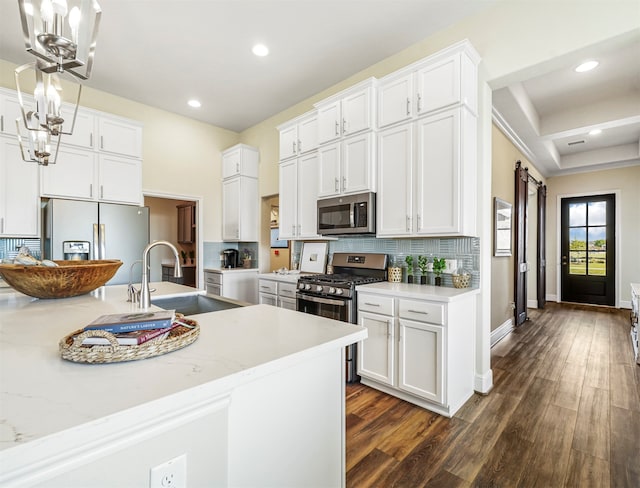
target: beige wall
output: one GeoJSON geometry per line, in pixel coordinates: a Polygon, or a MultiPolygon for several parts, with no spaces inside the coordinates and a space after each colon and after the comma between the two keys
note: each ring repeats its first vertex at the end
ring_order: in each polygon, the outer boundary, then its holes
{"type": "Polygon", "coordinates": [[[617,287],[617,296],[624,306],[630,307],[630,282],[640,282],[640,165],[626,168],[554,177],[548,179],[547,212],[547,295],[552,299],[559,298],[558,279],[560,264],[558,248],[559,224],[558,208],[559,204],[558,199],[562,197],[619,192],[616,204],[619,217],[617,239],[617,287]]]}
{"type": "MultiPolygon", "coordinates": [[[[523,155],[501,131],[494,125],[492,129],[492,201],[496,197],[514,205],[515,179],[515,164],[519,159],[533,177],[544,182],[544,178],[528,159],[523,155]]],[[[513,311],[512,304],[514,300],[514,256],[498,257],[492,256],[491,261],[492,287],[491,292],[491,330],[494,330],[509,320],[513,318],[513,311]]],[[[535,216],[536,211],[535,207],[529,209],[529,214],[535,216]]],[[[535,247],[529,248],[529,254],[535,255],[535,247]]]]}

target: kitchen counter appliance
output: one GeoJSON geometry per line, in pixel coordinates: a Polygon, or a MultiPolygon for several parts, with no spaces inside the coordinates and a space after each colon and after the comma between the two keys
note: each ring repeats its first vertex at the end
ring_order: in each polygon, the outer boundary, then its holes
{"type": "Polygon", "coordinates": [[[221,267],[231,269],[229,268],[234,268],[238,267],[239,259],[239,251],[236,249],[224,249],[221,254],[221,267]]]}
{"type": "Polygon", "coordinates": [[[375,222],[376,194],[372,192],[349,195],[318,200],[317,203],[317,214],[318,218],[317,227],[318,234],[325,235],[331,235],[376,234],[375,222]]]}
{"type": "MultiPolygon", "coordinates": [[[[317,315],[353,324],[357,323],[357,295],[355,289],[356,285],[386,281],[388,258],[386,254],[373,253],[335,252],[332,263],[334,274],[324,274],[300,276],[297,285],[297,310],[314,315],[317,315]]],[[[356,372],[356,344],[348,347],[346,353],[346,382],[354,382],[359,379],[356,372]]]]}

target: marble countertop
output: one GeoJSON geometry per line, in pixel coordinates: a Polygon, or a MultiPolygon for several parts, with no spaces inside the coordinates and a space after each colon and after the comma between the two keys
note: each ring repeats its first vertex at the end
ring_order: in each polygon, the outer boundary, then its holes
{"type": "MultiPolygon", "coordinates": [[[[25,462],[39,449],[44,457],[45,445],[67,433],[67,437],[94,438],[102,434],[107,425],[119,425],[120,430],[148,416],[151,404],[156,412],[169,411],[178,403],[189,404],[201,398],[230,391],[237,386],[272,372],[293,367],[306,359],[366,338],[366,328],[266,305],[256,305],[194,316],[202,328],[197,341],[187,347],[158,357],[137,361],[107,364],[81,364],[62,360],[59,355],[58,341],[103,314],[132,311],[137,305],[126,302],[126,284],[100,288],[88,295],[58,300],[38,300],[16,292],[0,294],[0,416],[0,463],[25,462]]],[[[151,298],[195,294],[192,288],[168,282],[151,283],[156,291],[151,298]]]]}
{"type": "Polygon", "coordinates": [[[461,289],[449,287],[402,283],[380,282],[377,283],[356,286],[356,291],[378,294],[390,295],[395,295],[401,298],[411,298],[444,302],[452,302],[463,297],[479,293],[479,289],[469,288],[461,288],[461,289]]]}

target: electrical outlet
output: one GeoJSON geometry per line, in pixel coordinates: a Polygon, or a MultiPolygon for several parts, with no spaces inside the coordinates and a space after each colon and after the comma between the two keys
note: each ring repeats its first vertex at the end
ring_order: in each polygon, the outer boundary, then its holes
{"type": "Polygon", "coordinates": [[[186,488],[186,460],[187,462],[186,454],[183,454],[166,462],[151,468],[150,473],[150,479],[149,488],[186,488]]]}

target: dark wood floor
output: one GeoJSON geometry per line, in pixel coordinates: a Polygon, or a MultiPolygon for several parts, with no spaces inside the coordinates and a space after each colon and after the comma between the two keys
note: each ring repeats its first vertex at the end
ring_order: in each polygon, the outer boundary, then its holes
{"type": "Polygon", "coordinates": [[[492,350],[493,389],[488,396],[475,395],[451,420],[358,384],[347,386],[347,486],[355,488],[370,487],[531,487],[640,487],[640,368],[632,359],[629,332],[629,311],[549,303],[543,311],[529,310],[531,319],[500,342],[492,350]]]}

